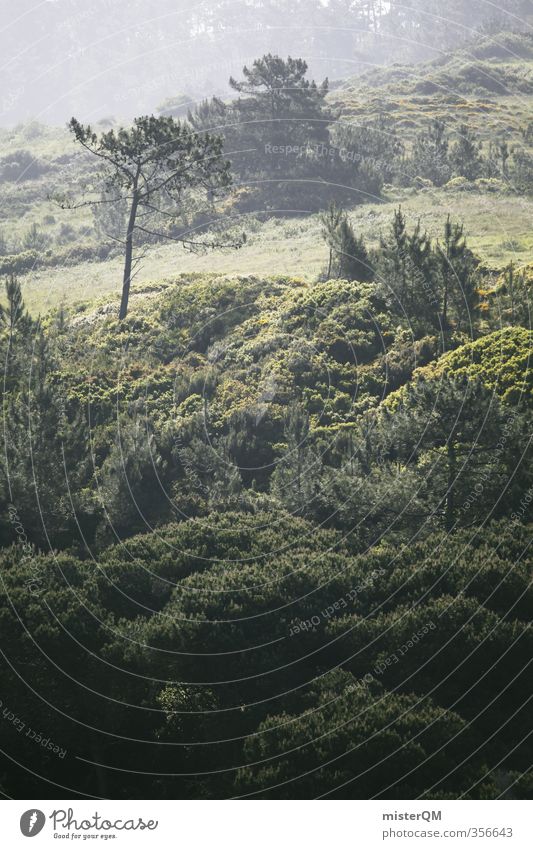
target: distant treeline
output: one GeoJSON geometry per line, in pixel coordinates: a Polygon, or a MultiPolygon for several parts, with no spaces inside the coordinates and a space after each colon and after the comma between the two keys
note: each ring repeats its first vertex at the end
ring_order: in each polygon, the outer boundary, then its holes
{"type": "Polygon", "coordinates": [[[156,103],[177,89],[200,99],[211,91],[226,93],[226,77],[267,50],[310,58],[314,74],[342,79],[375,64],[432,57],[469,39],[478,30],[490,31],[520,27],[531,10],[528,0],[502,0],[498,5],[477,0],[447,0],[445,11],[437,0],[414,0],[410,3],[378,0],[264,0],[260,3],[229,0],[197,4],[182,0],[159,0],[156,14],[147,0],[131,0],[126,19],[121,6],[106,0],[96,0],[88,6],[83,0],[66,0],[60,3],[43,3],[35,9],[30,0],[8,0],[3,6],[5,25],[0,36],[0,48],[6,62],[5,94],[0,99],[0,125],[42,115],[47,121],[60,122],[79,112],[80,98],[88,115],[104,113],[122,115],[151,110],[156,103]],[[32,50],[21,52],[20,44],[32,44],[32,50]]]}

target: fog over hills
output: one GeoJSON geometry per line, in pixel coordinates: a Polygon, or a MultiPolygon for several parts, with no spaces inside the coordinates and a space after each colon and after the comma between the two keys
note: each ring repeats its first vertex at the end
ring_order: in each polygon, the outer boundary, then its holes
{"type": "Polygon", "coordinates": [[[437,0],[415,0],[411,3],[377,0],[207,0],[193,3],[189,0],[161,0],[156,4],[147,0],[48,0],[3,0],[0,31],[3,83],[0,99],[0,125],[7,126],[34,118],[46,123],[63,123],[74,113],[89,121],[112,115],[127,119],[138,113],[152,111],[167,98],[185,94],[194,100],[215,94],[228,95],[227,81],[230,75],[239,73],[243,64],[268,51],[300,56],[308,62],[312,75],[334,80],[349,77],[380,64],[439,57],[447,47],[470,41],[477,31],[491,32],[500,29],[528,29],[532,0],[506,0],[497,4],[483,0],[449,0],[444,14],[437,0]]]}

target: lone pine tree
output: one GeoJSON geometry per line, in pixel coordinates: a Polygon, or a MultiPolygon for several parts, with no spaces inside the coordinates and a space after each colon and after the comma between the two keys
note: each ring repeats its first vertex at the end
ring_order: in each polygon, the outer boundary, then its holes
{"type": "MultiPolygon", "coordinates": [[[[210,198],[216,190],[230,185],[229,162],[223,158],[223,142],[222,137],[205,132],[199,133],[187,125],[169,116],[146,116],[134,119],[132,128],[112,129],[99,135],[72,117],[69,127],[78,143],[101,161],[104,168],[103,178],[105,197],[98,203],[123,204],[127,201],[128,219],[124,242],[124,274],[119,319],[124,319],[127,314],[132,273],[135,232],[139,230],[148,235],[161,236],[144,226],[151,217],[163,214],[171,217],[180,204],[185,189],[203,190],[210,198]],[[142,212],[143,227],[137,222],[142,212]]],[[[177,241],[192,244],[191,240],[178,237],[177,241]]]]}

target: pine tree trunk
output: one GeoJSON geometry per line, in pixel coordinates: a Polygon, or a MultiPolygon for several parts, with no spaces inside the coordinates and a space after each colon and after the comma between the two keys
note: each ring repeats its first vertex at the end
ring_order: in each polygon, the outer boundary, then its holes
{"type": "Polygon", "coordinates": [[[129,297],[131,281],[133,250],[133,237],[138,206],[138,194],[135,188],[133,196],[126,239],[125,262],[124,267],[123,284],[121,301],[119,313],[119,320],[123,320],[126,316],[128,311],[129,297]]]}

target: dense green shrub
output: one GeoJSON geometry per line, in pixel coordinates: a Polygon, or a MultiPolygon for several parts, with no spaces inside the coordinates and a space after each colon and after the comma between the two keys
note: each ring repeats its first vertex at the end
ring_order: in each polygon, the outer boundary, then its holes
{"type": "MultiPolygon", "coordinates": [[[[362,554],[344,537],[281,513],[250,515],[233,513],[169,526],[105,550],[97,563],[67,555],[37,555],[22,542],[1,552],[0,633],[4,653],[3,680],[26,723],[45,729],[69,754],[64,760],[38,750],[17,750],[34,763],[33,791],[44,790],[41,778],[68,784],[75,793],[92,792],[148,798],[253,796],[303,799],[329,793],[340,798],[497,797],[529,766],[531,755],[525,706],[532,692],[528,668],[532,647],[527,624],[531,616],[529,530],[494,524],[476,533],[439,534],[403,547],[384,545],[362,554]],[[104,775],[75,756],[120,767],[104,775]],[[105,746],[105,734],[113,735],[113,746],[105,746]],[[24,670],[24,683],[12,670],[24,670]]],[[[2,746],[9,753],[18,741],[5,721],[0,728],[2,746]]],[[[4,788],[16,796],[23,778],[13,771],[4,788]]]]}

